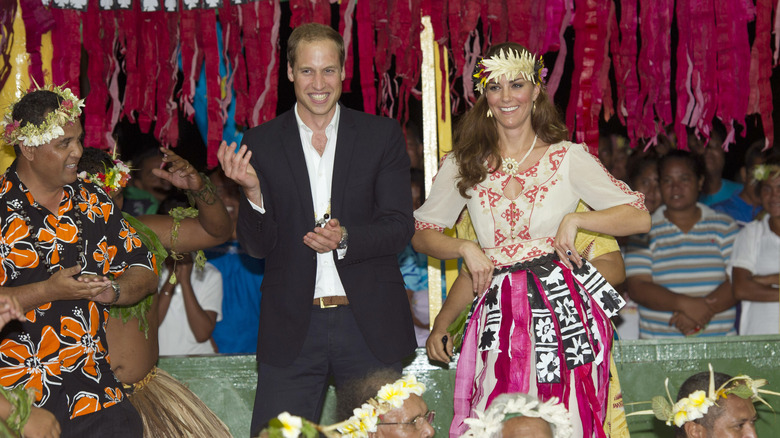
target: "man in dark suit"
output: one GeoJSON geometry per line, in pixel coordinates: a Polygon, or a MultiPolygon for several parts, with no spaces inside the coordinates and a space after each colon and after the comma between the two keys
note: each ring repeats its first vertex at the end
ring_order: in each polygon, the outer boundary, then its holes
{"type": "Polygon", "coordinates": [[[295,28],[288,41],[288,77],[294,84],[297,102],[294,108],[269,122],[248,131],[238,152],[223,143],[218,154],[226,175],[241,185],[243,193],[237,227],[238,237],[250,255],[266,259],[257,357],[259,362],[258,383],[251,430],[255,434],[269,420],[284,410],[318,422],[329,377],[334,376],[337,385],[347,380],[360,377],[377,368],[401,368],[401,359],[411,354],[416,345],[409,306],[396,256],[403,250],[413,233],[408,159],[401,130],[393,120],[347,109],[338,104],[344,73],[344,45],[339,33],[324,25],[308,24],[295,28]]]}

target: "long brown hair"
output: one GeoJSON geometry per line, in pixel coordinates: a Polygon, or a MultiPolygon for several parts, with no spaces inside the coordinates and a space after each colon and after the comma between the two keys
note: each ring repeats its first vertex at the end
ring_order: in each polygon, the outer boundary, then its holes
{"type": "MultiPolygon", "coordinates": [[[[500,167],[502,162],[498,144],[498,133],[495,119],[486,117],[488,106],[484,93],[477,100],[472,109],[462,116],[455,130],[453,152],[459,167],[459,176],[457,184],[461,196],[468,197],[465,191],[487,178],[488,169],[485,162],[496,163],[496,168],[500,167]]],[[[541,140],[549,144],[553,144],[569,139],[569,132],[562,120],[558,111],[554,104],[549,98],[544,85],[540,83],[540,92],[535,102],[531,117],[531,127],[541,140]]],[[[493,46],[487,53],[487,57],[491,57],[501,50],[511,50],[520,53],[528,50],[520,44],[509,42],[493,46]]]]}

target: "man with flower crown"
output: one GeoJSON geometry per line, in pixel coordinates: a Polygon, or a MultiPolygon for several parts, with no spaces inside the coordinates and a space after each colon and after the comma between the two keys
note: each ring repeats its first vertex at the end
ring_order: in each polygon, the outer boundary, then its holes
{"type": "MultiPolygon", "coordinates": [[[[26,314],[23,322],[10,322],[3,330],[0,346],[0,384],[7,390],[25,388],[33,401],[32,413],[39,407],[52,412],[59,423],[62,436],[84,436],[141,437],[143,428],[139,415],[125,397],[121,385],[111,371],[104,327],[112,304],[133,304],[156,289],[155,260],[103,190],[77,177],[77,165],[81,155],[83,130],[79,118],[83,104],[68,88],[45,87],[30,91],[10,107],[3,121],[4,140],[14,146],[17,158],[0,179],[0,283],[4,293],[16,297],[26,314]]],[[[34,420],[16,417],[11,429],[26,436],[34,420]]],[[[29,406],[13,406],[12,411],[29,411],[29,406]]],[[[51,432],[40,436],[58,436],[51,432]]]]}

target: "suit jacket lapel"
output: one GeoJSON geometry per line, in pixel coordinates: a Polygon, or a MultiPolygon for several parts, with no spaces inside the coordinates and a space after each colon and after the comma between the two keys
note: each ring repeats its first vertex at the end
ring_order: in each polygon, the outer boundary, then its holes
{"type": "Polygon", "coordinates": [[[288,116],[283,128],[285,133],[282,146],[290,168],[291,173],[295,182],[295,188],[297,196],[301,203],[302,210],[311,220],[312,228],[315,221],[313,202],[308,172],[300,138],[300,134],[294,112],[294,108],[288,112],[288,116]]]}
{"type": "Polygon", "coordinates": [[[340,219],[343,211],[343,201],[350,167],[356,144],[356,135],[355,122],[352,116],[351,110],[341,106],[336,149],[335,154],[331,189],[332,216],[340,219]]]}

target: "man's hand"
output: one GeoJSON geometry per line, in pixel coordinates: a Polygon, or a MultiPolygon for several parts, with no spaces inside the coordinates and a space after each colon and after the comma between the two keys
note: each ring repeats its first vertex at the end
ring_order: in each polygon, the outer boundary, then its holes
{"type": "Polygon", "coordinates": [[[336,250],[342,237],[342,232],[340,224],[337,218],[332,218],[322,227],[315,227],[312,231],[307,233],[303,238],[303,243],[319,253],[324,253],[336,250]]]}
{"type": "Polygon", "coordinates": [[[78,265],[71,267],[62,269],[54,273],[46,282],[46,288],[57,295],[57,300],[76,300],[80,299],[93,300],[104,291],[106,287],[111,287],[111,282],[107,277],[91,275],[81,275],[76,278],[73,277],[81,273],[81,267],[78,265]]]}
{"type": "Polygon", "coordinates": [[[26,438],[59,438],[61,431],[60,425],[53,414],[43,408],[32,407],[29,418],[22,431],[22,436],[26,438]]]}
{"type": "Polygon", "coordinates": [[[697,325],[694,321],[683,314],[679,312],[675,312],[670,320],[669,325],[674,326],[683,334],[687,336],[695,334],[702,330],[702,327],[697,325]]]}
{"type": "Polygon", "coordinates": [[[0,295],[0,331],[9,321],[14,320],[24,321],[25,319],[23,310],[15,297],[4,295],[0,295]]]}
{"type": "Polygon", "coordinates": [[[160,147],[160,150],[163,154],[163,163],[169,163],[168,169],[152,169],[152,173],[156,176],[169,182],[174,186],[183,190],[200,191],[204,186],[204,182],[195,168],[191,166],[189,162],[176,154],[171,149],[160,147]]]}
{"type": "Polygon", "coordinates": [[[681,295],[678,299],[679,303],[679,311],[695,323],[699,329],[706,326],[714,315],[714,313],[709,305],[704,298],[699,298],[684,296],[681,295]]]}
{"type": "Polygon", "coordinates": [[[224,140],[218,150],[217,156],[219,161],[226,176],[234,181],[242,187],[248,199],[257,205],[260,205],[261,194],[258,176],[254,168],[250,163],[252,152],[248,150],[247,145],[242,145],[236,153],[236,144],[234,141],[229,147],[224,140]]]}

